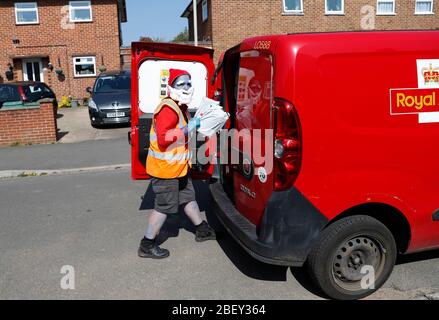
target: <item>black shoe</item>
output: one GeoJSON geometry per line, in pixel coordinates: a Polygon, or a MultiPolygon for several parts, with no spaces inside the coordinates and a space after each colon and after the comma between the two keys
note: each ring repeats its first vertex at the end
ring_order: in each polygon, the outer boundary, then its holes
{"type": "Polygon", "coordinates": [[[216,240],[216,234],[214,230],[210,227],[206,221],[204,221],[198,226],[196,226],[195,239],[198,242],[202,242],[210,240],[216,240]]]}
{"type": "Polygon", "coordinates": [[[168,250],[160,248],[156,243],[154,240],[151,240],[144,238],[141,242],[140,246],[138,250],[138,256],[142,258],[161,259],[167,258],[170,254],[168,250]]]}

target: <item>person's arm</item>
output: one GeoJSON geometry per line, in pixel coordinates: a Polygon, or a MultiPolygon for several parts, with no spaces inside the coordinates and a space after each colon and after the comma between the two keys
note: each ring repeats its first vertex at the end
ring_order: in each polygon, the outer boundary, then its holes
{"type": "Polygon", "coordinates": [[[177,113],[170,107],[164,106],[159,113],[155,116],[156,130],[158,145],[161,151],[165,151],[170,145],[174,143],[178,140],[179,136],[175,131],[175,129],[179,121],[177,113]]]}

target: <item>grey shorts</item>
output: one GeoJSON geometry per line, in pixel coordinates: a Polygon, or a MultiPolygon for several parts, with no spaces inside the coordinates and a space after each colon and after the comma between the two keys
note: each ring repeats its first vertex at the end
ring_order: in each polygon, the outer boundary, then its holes
{"type": "Polygon", "coordinates": [[[195,192],[191,178],[185,177],[184,178],[172,179],[167,179],[151,178],[151,183],[152,189],[155,195],[155,202],[154,209],[159,212],[165,214],[169,215],[178,213],[180,205],[184,205],[188,203],[196,200],[195,196],[195,192]]]}

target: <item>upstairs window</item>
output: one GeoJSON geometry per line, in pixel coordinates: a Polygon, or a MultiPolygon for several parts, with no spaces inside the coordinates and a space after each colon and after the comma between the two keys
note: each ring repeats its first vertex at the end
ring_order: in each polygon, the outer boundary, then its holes
{"type": "Polygon", "coordinates": [[[15,8],[16,24],[38,24],[39,22],[38,11],[37,3],[35,2],[26,2],[24,3],[15,3],[15,8]]]}
{"type": "Polygon", "coordinates": [[[298,14],[303,13],[303,0],[283,0],[283,12],[288,14],[290,13],[294,14],[298,14]]]}
{"type": "Polygon", "coordinates": [[[415,14],[433,14],[433,0],[416,0],[415,14]]]}
{"type": "Polygon", "coordinates": [[[74,69],[74,76],[77,77],[91,77],[96,76],[96,57],[92,56],[87,56],[89,57],[76,57],[73,59],[74,69]]]}
{"type": "Polygon", "coordinates": [[[69,4],[69,13],[70,21],[75,22],[91,22],[92,20],[92,14],[91,1],[70,1],[69,4]]]}
{"type": "Polygon", "coordinates": [[[204,22],[208,20],[208,4],[207,0],[203,0],[202,5],[202,21],[204,22]]]}
{"type": "Polygon", "coordinates": [[[344,0],[325,0],[325,14],[329,15],[333,14],[336,15],[340,15],[344,14],[344,0]]]}
{"type": "Polygon", "coordinates": [[[377,3],[377,15],[391,15],[395,14],[395,0],[378,0],[377,3]]]}

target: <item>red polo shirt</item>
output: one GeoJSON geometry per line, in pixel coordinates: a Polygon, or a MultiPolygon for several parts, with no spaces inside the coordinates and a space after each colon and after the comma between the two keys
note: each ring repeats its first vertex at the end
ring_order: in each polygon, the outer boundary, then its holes
{"type": "MultiPolygon", "coordinates": [[[[179,121],[178,115],[171,107],[164,105],[159,113],[155,115],[157,140],[159,148],[164,152],[172,143],[176,142],[179,137],[177,135],[173,135],[173,139],[166,140],[166,136],[167,132],[175,129],[179,121]]],[[[188,121],[186,113],[188,108],[186,105],[179,106],[185,117],[186,121],[188,121]]]]}

